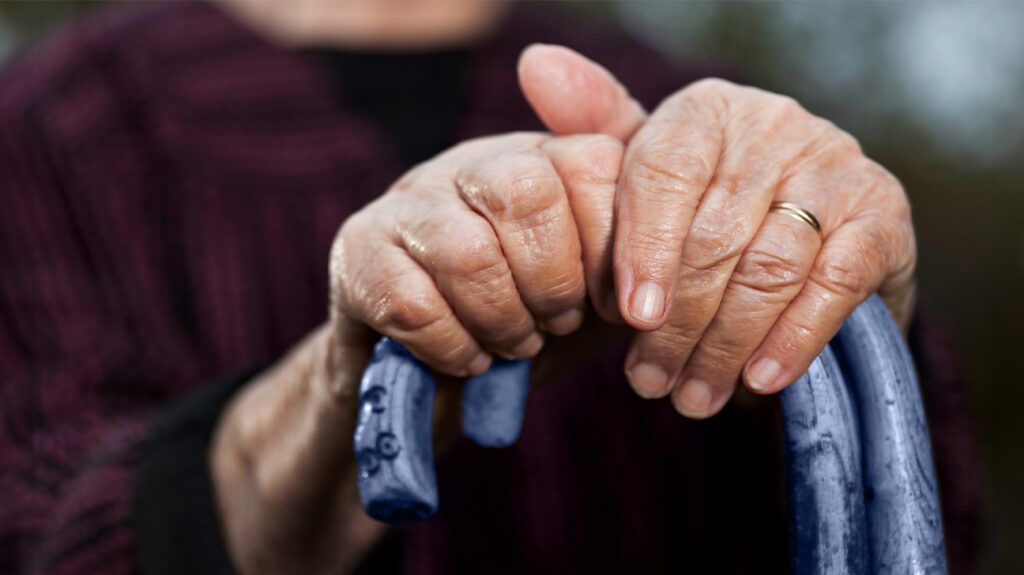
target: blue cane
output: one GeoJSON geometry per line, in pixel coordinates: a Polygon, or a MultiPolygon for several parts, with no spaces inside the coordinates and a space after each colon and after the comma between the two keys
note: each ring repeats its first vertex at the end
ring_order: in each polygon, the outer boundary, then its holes
{"type": "MultiPolygon", "coordinates": [[[[826,350],[815,360],[807,374],[781,394],[785,423],[786,472],[791,514],[793,572],[797,574],[844,574],[947,573],[937,488],[926,422],[912,360],[896,326],[880,298],[872,297],[855,311],[826,350]]],[[[361,498],[370,516],[395,523],[427,519],[437,510],[438,500],[433,464],[431,424],[434,383],[429,371],[398,343],[385,338],[377,345],[361,384],[360,416],[354,440],[359,464],[361,498]]],[[[483,446],[505,446],[514,442],[521,428],[529,377],[529,362],[497,362],[491,371],[468,382],[463,396],[463,431],[483,446]]]]}

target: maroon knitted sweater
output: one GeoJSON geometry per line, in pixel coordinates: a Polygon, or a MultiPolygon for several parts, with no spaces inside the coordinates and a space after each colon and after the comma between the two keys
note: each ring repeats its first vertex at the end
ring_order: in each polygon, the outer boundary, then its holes
{"type": "MultiPolygon", "coordinates": [[[[216,387],[214,381],[270,363],[325,318],[327,249],[341,221],[389,186],[409,165],[380,127],[353,106],[344,86],[315,54],[279,49],[256,37],[213,7],[193,1],[120,8],[77,24],[9,66],[0,77],[0,573],[133,573],[184,560],[196,571],[228,571],[210,503],[204,440],[220,406],[245,376],[216,387]],[[192,410],[195,425],[164,422],[191,396],[203,406],[192,410]],[[222,391],[195,399],[195,392],[208,388],[222,391]]],[[[665,402],[646,402],[633,395],[623,379],[621,351],[532,396],[522,440],[513,448],[493,452],[461,444],[439,467],[442,511],[432,522],[399,530],[381,551],[408,573],[778,572],[786,569],[786,534],[776,410],[770,398],[699,423],[676,416],[665,402]]],[[[496,37],[471,50],[461,86],[451,88],[457,103],[450,141],[539,127],[515,85],[515,60],[522,47],[535,40],[571,45],[607,66],[649,106],[691,79],[626,37],[516,11],[496,37]]],[[[960,389],[946,344],[919,323],[912,340],[930,413],[954,573],[967,573],[974,559],[977,512],[976,466],[960,389]]]]}

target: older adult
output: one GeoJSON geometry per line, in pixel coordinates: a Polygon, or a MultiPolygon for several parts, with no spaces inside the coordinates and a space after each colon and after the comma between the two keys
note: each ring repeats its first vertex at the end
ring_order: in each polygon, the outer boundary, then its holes
{"type": "MultiPolygon", "coordinates": [[[[3,485],[15,494],[2,519],[5,569],[64,572],[131,571],[138,567],[153,572],[334,573],[381,566],[403,556],[410,572],[673,571],[684,565],[699,571],[784,570],[784,545],[770,404],[751,398],[704,425],[676,416],[668,406],[627,395],[620,373],[644,399],[670,396],[674,411],[698,420],[721,411],[741,381],[756,393],[771,394],[797,379],[856,305],[877,290],[906,327],[912,318],[915,251],[909,207],[898,181],[864,155],[853,138],[784,97],[718,80],[691,82],[627,39],[579,32],[494,3],[298,3],[156,4],[87,22],[9,69],[0,92],[0,174],[12,208],[4,213],[3,343],[5,428],[3,485]],[[538,357],[537,383],[520,445],[491,454],[455,441],[441,469],[443,511],[432,523],[395,533],[365,517],[357,502],[351,441],[357,381],[378,334],[392,335],[445,377],[437,424],[446,428],[459,379],[485,371],[494,357],[538,357]],[[541,45],[519,51],[536,40],[568,43],[606,63],[622,80],[570,49],[541,45]],[[552,133],[537,132],[515,83],[517,62],[520,88],[552,133]]],[[[944,484],[949,515],[972,518],[971,475],[944,484]]],[[[936,441],[940,469],[959,455],[940,437],[936,441]]],[[[948,389],[926,390],[940,406],[955,406],[948,389]]],[[[918,350],[927,386],[934,361],[918,350]]]]}

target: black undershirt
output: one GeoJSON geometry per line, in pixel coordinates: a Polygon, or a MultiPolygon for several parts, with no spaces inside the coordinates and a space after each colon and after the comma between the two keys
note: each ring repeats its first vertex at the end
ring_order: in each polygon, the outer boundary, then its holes
{"type": "Polygon", "coordinates": [[[452,145],[453,127],[460,110],[459,94],[463,93],[462,86],[469,53],[463,49],[420,53],[364,53],[333,51],[321,52],[333,73],[345,104],[371,120],[397,150],[402,160],[410,165],[429,159],[452,145]]]}

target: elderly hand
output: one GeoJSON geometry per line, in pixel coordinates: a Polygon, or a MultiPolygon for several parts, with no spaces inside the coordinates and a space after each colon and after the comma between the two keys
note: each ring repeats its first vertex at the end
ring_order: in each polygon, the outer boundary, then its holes
{"type": "Polygon", "coordinates": [[[586,292],[584,269],[601,269],[600,258],[609,248],[614,187],[623,147],[616,139],[605,136],[580,136],[553,139],[543,134],[522,133],[467,142],[408,172],[389,192],[346,222],[336,241],[330,262],[334,314],[398,340],[437,371],[455,376],[475,375],[488,370],[493,353],[506,358],[532,357],[542,348],[542,331],[562,335],[572,332],[583,322],[586,292]]]}
{"type": "Polygon", "coordinates": [[[617,189],[612,270],[616,294],[590,292],[605,317],[620,316],[639,333],[624,366],[634,390],[645,398],[670,395],[678,411],[697,419],[715,414],[731,396],[742,374],[751,391],[776,393],[802,375],[856,306],[877,290],[903,325],[909,320],[914,293],[915,241],[907,197],[895,177],[864,155],[855,138],[808,112],[790,98],[716,79],[698,81],[668,97],[649,117],[608,72],[566,48],[538,45],[525,50],[520,62],[520,80],[525,94],[541,117],[555,133],[600,132],[628,141],[617,189]],[[790,202],[818,217],[820,233],[793,212],[771,210],[773,202],[790,202]]]}
{"type": "MultiPolygon", "coordinates": [[[[365,516],[357,497],[352,437],[358,401],[358,384],[378,333],[396,338],[439,373],[462,378],[487,371],[494,355],[509,358],[534,357],[544,344],[542,332],[567,335],[582,322],[587,286],[601,276],[584,277],[584,268],[601,271],[610,240],[613,195],[624,146],[611,136],[553,137],[543,134],[520,133],[468,141],[409,171],[383,196],[347,220],[337,235],[330,257],[331,321],[298,345],[288,357],[245,387],[221,417],[209,457],[220,516],[230,554],[241,573],[345,573],[380,536],[384,527],[365,516]]],[[[457,386],[443,385],[437,389],[438,423],[443,434],[456,420],[457,386]]]]}

